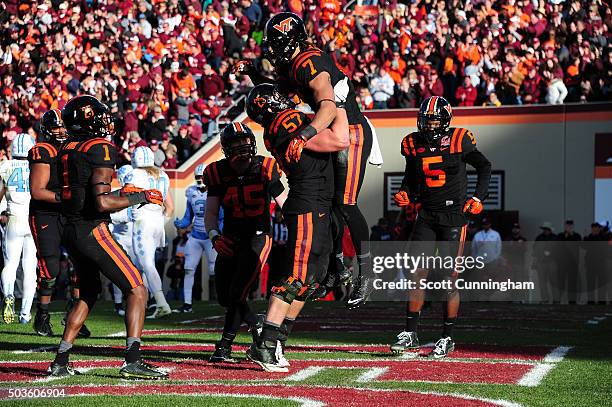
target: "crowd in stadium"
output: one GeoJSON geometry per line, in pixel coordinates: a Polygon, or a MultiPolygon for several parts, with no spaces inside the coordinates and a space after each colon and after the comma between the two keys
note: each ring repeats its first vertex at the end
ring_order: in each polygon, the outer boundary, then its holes
{"type": "Polygon", "coordinates": [[[246,58],[270,73],[271,67],[261,57],[262,27],[270,14],[289,9],[304,17],[309,31],[317,38],[319,45],[332,52],[337,64],[357,84],[361,109],[418,107],[423,98],[441,94],[456,106],[493,106],[539,103],[561,103],[609,100],[612,59],[608,28],[612,22],[610,7],[603,1],[524,0],[482,1],[435,0],[417,1],[358,1],[346,9],[344,0],[202,0],[140,0],[26,1],[7,0],[0,16],[0,158],[4,157],[12,139],[21,131],[33,132],[40,117],[48,108],[60,108],[74,95],[86,93],[95,95],[110,107],[120,127],[116,144],[127,160],[135,146],[150,145],[156,152],[156,163],[166,168],[175,168],[210,139],[226,106],[252,86],[247,77],[230,72],[235,61],[246,58]]]}

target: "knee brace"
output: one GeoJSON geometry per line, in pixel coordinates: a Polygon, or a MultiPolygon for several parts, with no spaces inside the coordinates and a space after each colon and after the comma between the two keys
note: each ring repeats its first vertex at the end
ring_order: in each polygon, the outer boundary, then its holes
{"type": "MultiPolygon", "coordinates": [[[[295,299],[296,300],[304,302],[310,298],[315,291],[319,287],[319,283],[314,283],[303,287],[298,294],[295,299]]],[[[318,297],[314,299],[314,300],[318,299],[318,297]]]]}
{"type": "Polygon", "coordinates": [[[282,300],[288,304],[292,303],[304,288],[301,281],[293,277],[289,277],[283,281],[281,285],[272,287],[272,295],[282,300]]]}

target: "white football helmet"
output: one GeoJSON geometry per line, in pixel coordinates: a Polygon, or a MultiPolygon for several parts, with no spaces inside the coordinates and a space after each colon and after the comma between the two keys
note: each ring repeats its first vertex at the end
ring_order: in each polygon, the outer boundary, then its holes
{"type": "Polygon", "coordinates": [[[35,141],[29,134],[25,133],[19,133],[13,140],[11,144],[11,158],[27,158],[29,150],[35,145],[35,141]]]}
{"type": "Polygon", "coordinates": [[[200,163],[196,168],[194,173],[196,181],[196,183],[199,188],[202,188],[206,185],[204,185],[203,176],[206,166],[204,163],[200,163]]]}
{"type": "Polygon", "coordinates": [[[136,148],[133,152],[131,162],[133,168],[154,167],[154,152],[148,147],[142,146],[136,148]]]}
{"type": "Polygon", "coordinates": [[[125,181],[128,175],[133,171],[133,167],[130,165],[126,164],[121,167],[117,170],[117,178],[121,186],[125,186],[125,181]]]}

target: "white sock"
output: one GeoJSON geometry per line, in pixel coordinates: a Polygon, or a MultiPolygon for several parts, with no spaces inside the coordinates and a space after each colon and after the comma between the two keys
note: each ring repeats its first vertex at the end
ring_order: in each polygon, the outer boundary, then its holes
{"type": "Polygon", "coordinates": [[[184,283],[183,292],[184,290],[184,303],[188,304],[192,304],[192,291],[194,283],[195,275],[195,270],[185,270],[184,283]]]}

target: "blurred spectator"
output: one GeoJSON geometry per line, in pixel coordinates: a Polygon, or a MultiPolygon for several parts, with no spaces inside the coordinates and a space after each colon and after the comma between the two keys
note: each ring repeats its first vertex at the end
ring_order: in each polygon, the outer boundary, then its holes
{"type": "Polygon", "coordinates": [[[477,232],[472,241],[472,256],[476,257],[480,256],[483,257],[483,262],[486,264],[492,263],[499,259],[502,249],[501,242],[501,238],[498,232],[493,229],[490,221],[486,217],[482,221],[482,229],[478,232],[477,232]]]}
{"type": "Polygon", "coordinates": [[[578,291],[579,283],[579,254],[580,242],[582,239],[580,235],[574,231],[574,221],[570,219],[566,219],[564,226],[564,232],[558,234],[557,239],[559,243],[556,255],[558,266],[561,293],[566,295],[562,296],[565,301],[576,302],[577,300],[576,295],[578,291]]]}
{"type": "Polygon", "coordinates": [[[537,273],[540,290],[541,300],[552,304],[556,296],[558,286],[558,274],[557,265],[555,259],[555,254],[557,237],[553,232],[553,228],[551,222],[543,222],[540,227],[541,233],[535,239],[533,254],[534,261],[533,266],[537,273]]]}
{"type": "Polygon", "coordinates": [[[387,109],[387,101],[394,95],[394,81],[384,68],[380,68],[371,80],[369,88],[370,93],[374,101],[374,109],[387,109]]]}
{"type": "Polygon", "coordinates": [[[164,151],[160,148],[160,143],[158,140],[154,139],[155,140],[152,140],[149,146],[152,151],[153,151],[154,155],[154,160],[155,166],[160,167],[161,167],[164,162],[166,158],[164,151]]]}
{"type": "Polygon", "coordinates": [[[589,302],[597,302],[599,287],[603,287],[605,282],[603,278],[606,276],[605,270],[606,264],[606,256],[609,251],[609,246],[610,234],[608,228],[608,223],[603,221],[600,221],[591,223],[591,233],[584,237],[583,247],[585,251],[586,281],[586,287],[587,297],[589,302]]]}
{"type": "Polygon", "coordinates": [[[473,85],[469,77],[465,77],[464,80],[463,85],[457,88],[457,90],[455,94],[455,98],[458,102],[458,106],[474,106],[477,97],[477,93],[476,89],[473,85]]]}
{"type": "Polygon", "coordinates": [[[371,229],[370,241],[391,241],[393,237],[391,228],[389,226],[389,221],[385,218],[380,218],[377,225],[373,226],[371,229]]]}

